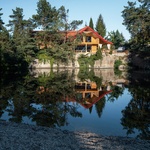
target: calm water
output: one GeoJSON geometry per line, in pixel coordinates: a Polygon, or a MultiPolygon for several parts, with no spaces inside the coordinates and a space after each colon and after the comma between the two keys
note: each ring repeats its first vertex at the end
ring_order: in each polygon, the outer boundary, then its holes
{"type": "Polygon", "coordinates": [[[138,137],[144,139],[150,139],[150,78],[149,73],[135,72],[128,74],[125,72],[113,72],[115,71],[110,69],[94,70],[52,70],[44,69],[31,71],[26,76],[19,73],[8,74],[2,77],[1,81],[0,108],[0,119],[3,120],[21,123],[31,124],[59,128],[72,131],[89,131],[100,134],[107,135],[112,135],[134,137],[138,137]]]}

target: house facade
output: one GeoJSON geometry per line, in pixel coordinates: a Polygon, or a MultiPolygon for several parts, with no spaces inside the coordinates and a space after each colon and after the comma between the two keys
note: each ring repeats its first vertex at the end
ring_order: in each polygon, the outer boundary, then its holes
{"type": "Polygon", "coordinates": [[[100,47],[101,49],[103,45],[106,45],[109,50],[110,48],[113,43],[109,41],[108,41],[105,39],[90,27],[88,26],[86,26],[78,31],[68,31],[67,33],[67,37],[75,36],[78,35],[76,34],[81,35],[81,43],[79,43],[75,49],[75,52],[78,53],[86,53],[95,54],[100,47]]]}
{"type": "MultiPolygon", "coordinates": [[[[107,48],[105,49],[110,49],[110,48],[113,43],[105,39],[90,27],[89,26],[85,26],[85,27],[77,31],[63,31],[59,33],[62,35],[62,43],[64,39],[67,40],[67,39],[70,40],[71,38],[71,42],[74,42],[75,38],[76,40],[79,35],[80,40],[77,44],[72,50],[74,50],[75,58],[74,62],[70,61],[69,61],[68,65],[64,64],[63,63],[59,64],[59,67],[74,67],[79,68],[80,66],[78,60],[81,54],[89,56],[95,54],[100,47],[101,49],[104,44],[107,48]]],[[[46,62],[41,62],[37,59],[36,59],[30,64],[29,68],[50,68],[50,62],[44,63],[46,62]]],[[[46,46],[47,48],[52,46],[50,43],[50,42],[45,43],[41,37],[43,36],[40,36],[45,33],[41,31],[39,32],[42,34],[38,37],[39,41],[37,45],[39,48],[40,49],[44,49],[46,46]]],[[[109,58],[110,63],[107,62],[106,65],[103,65],[103,62],[97,64],[101,64],[101,66],[97,65],[93,67],[102,68],[108,68],[108,63],[109,65],[109,67],[112,68],[114,60],[113,60],[109,58]]],[[[55,61],[53,64],[54,69],[56,67],[58,67],[58,64],[55,61]]],[[[38,32],[40,31],[34,31],[34,33],[38,32]]],[[[103,61],[105,60],[104,58],[103,61]]]]}

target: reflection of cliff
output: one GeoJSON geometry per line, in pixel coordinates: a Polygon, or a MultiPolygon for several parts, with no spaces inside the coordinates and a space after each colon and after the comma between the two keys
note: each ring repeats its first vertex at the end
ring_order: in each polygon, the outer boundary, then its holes
{"type": "MultiPolygon", "coordinates": [[[[62,70],[58,69],[60,70],[51,70],[50,74],[53,74],[53,79],[49,85],[49,87],[40,86],[37,90],[38,94],[42,94],[43,92],[47,92],[51,94],[52,95],[57,93],[61,93],[61,95],[64,95],[64,93],[66,91],[74,91],[76,94],[74,96],[70,93],[65,93],[66,97],[61,99],[63,99],[63,101],[71,102],[75,102],[79,103],[86,108],[90,108],[90,107],[101,99],[107,94],[111,92],[114,86],[119,86],[121,89],[127,82],[128,81],[124,78],[126,77],[118,77],[114,74],[114,70],[110,69],[92,70],[73,70],[62,70]],[[69,82],[65,82],[69,80],[67,80],[59,78],[59,82],[58,81],[57,84],[53,83],[56,76],[62,72],[68,74],[64,77],[69,78],[71,78],[72,84],[71,88],[69,88],[69,84],[66,84],[69,82]],[[61,85],[61,80],[65,81],[61,85]],[[65,84],[65,91],[64,91],[64,86],[65,84]],[[58,82],[59,84],[59,86],[58,87],[58,82]]],[[[46,84],[45,85],[50,81],[46,80],[46,84]]],[[[46,73],[44,73],[44,75],[45,77],[46,73]]],[[[115,92],[115,90],[112,91],[115,92]]]]}
{"type": "MultiPolygon", "coordinates": [[[[118,82],[122,82],[123,83],[128,82],[127,79],[127,77],[126,72],[122,72],[122,75],[118,77],[116,74],[115,76],[114,69],[95,69],[93,70],[94,76],[101,78],[102,76],[103,82],[116,82],[114,83],[118,82]]],[[[81,80],[78,77],[78,76],[80,69],[66,69],[68,70],[62,69],[51,69],[53,70],[47,69],[36,69],[34,70],[30,70],[30,74],[34,76],[34,77],[38,77],[42,75],[49,76],[51,76],[49,75],[53,72],[54,73],[66,72],[70,74],[68,75],[72,75],[73,73],[74,77],[74,80],[77,82],[81,80]]]]}

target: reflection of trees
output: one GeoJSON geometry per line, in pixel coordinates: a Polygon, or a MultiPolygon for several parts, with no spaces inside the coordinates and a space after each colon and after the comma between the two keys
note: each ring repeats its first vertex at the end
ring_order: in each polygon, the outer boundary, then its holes
{"type": "MultiPolygon", "coordinates": [[[[9,74],[4,74],[6,75],[2,76],[1,89],[0,106],[1,110],[2,113],[0,114],[3,115],[1,114],[5,112],[3,111],[8,111],[10,116],[12,112],[12,109],[16,115],[16,113],[17,113],[15,109],[12,105],[13,102],[14,104],[16,103],[12,101],[15,99],[12,97],[16,97],[17,101],[19,101],[21,100],[20,96],[21,94],[20,92],[18,96],[18,93],[16,91],[20,90],[21,92],[22,86],[22,82],[23,84],[24,80],[21,75],[20,73],[16,72],[14,73],[16,74],[11,73],[9,74]]],[[[17,111],[20,112],[19,108],[20,109],[21,109],[19,106],[17,111]]],[[[17,119],[15,120],[19,120],[21,119],[17,119]]],[[[19,103],[20,104],[22,102],[19,102],[19,103]]]]}
{"type": "Polygon", "coordinates": [[[116,98],[117,99],[118,99],[120,95],[121,96],[123,94],[124,88],[117,86],[112,86],[111,88],[112,92],[109,94],[108,99],[110,101],[114,102],[116,98]]]}
{"type": "Polygon", "coordinates": [[[59,126],[63,126],[63,125],[68,123],[66,122],[67,118],[67,114],[69,114],[75,117],[81,117],[82,115],[82,114],[78,112],[76,107],[71,105],[68,104],[70,103],[65,103],[65,101],[68,97],[72,97],[75,94],[73,89],[75,84],[74,83],[73,78],[66,73],[61,73],[54,76],[44,83],[41,83],[41,79],[40,81],[40,85],[44,85],[44,91],[41,93],[36,95],[35,103],[38,104],[42,104],[42,111],[40,110],[36,110],[36,113],[32,116],[34,122],[35,121],[40,125],[55,126],[55,125],[59,126]]]}
{"type": "Polygon", "coordinates": [[[73,90],[74,84],[74,82],[71,76],[70,76],[65,72],[63,73],[45,77],[40,76],[40,78],[34,78],[30,76],[26,76],[24,79],[18,80],[10,80],[6,86],[2,85],[2,89],[1,96],[0,104],[1,112],[0,110],[1,116],[4,111],[8,111],[10,118],[11,116],[10,121],[21,122],[22,122],[23,117],[25,117],[29,118],[34,121],[39,125],[56,126],[60,126],[65,124],[67,119],[67,115],[69,114],[75,117],[82,117],[81,113],[77,111],[77,107],[69,104],[70,103],[65,103],[65,99],[70,96],[74,94],[73,90]],[[36,108],[31,104],[40,105],[41,105],[41,109],[36,108]],[[40,86],[44,89],[40,94],[38,91],[40,86]]]}
{"type": "Polygon", "coordinates": [[[101,117],[103,110],[105,106],[106,98],[104,96],[102,99],[95,104],[96,111],[98,115],[99,119],[101,117]]]}
{"type": "Polygon", "coordinates": [[[99,77],[95,76],[94,71],[95,70],[83,69],[84,70],[80,69],[78,74],[78,78],[79,77],[81,81],[85,81],[85,80],[89,79],[94,82],[96,82],[98,88],[99,87],[100,87],[102,83],[102,77],[99,77]]]}
{"type": "Polygon", "coordinates": [[[82,114],[77,111],[77,108],[70,105],[66,103],[55,102],[55,104],[44,105],[41,110],[35,109],[33,114],[32,115],[32,121],[36,121],[37,124],[43,126],[55,127],[56,126],[63,126],[68,124],[67,121],[67,115],[68,113],[75,117],[82,117],[82,114]]]}
{"type": "Polygon", "coordinates": [[[127,135],[128,134],[134,133],[134,129],[136,129],[140,131],[140,134],[137,136],[144,139],[150,139],[150,130],[149,132],[150,124],[150,92],[149,83],[149,78],[144,78],[141,76],[140,78],[136,78],[134,75],[135,79],[130,80],[132,81],[129,87],[129,91],[130,91],[133,98],[132,99],[128,105],[122,112],[123,116],[121,120],[121,122],[124,127],[127,131],[127,135]],[[143,84],[143,82],[144,82],[143,80],[148,81],[143,84]]]}
{"type": "Polygon", "coordinates": [[[5,110],[8,105],[8,101],[4,100],[6,99],[0,98],[0,118],[4,112],[3,110],[5,110]]]}

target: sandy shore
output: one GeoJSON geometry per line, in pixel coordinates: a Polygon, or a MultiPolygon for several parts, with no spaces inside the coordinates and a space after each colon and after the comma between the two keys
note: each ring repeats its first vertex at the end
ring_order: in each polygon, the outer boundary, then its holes
{"type": "Polygon", "coordinates": [[[95,134],[96,133],[82,132],[76,132],[64,131],[57,129],[52,128],[35,126],[31,125],[20,124],[12,123],[8,123],[4,121],[0,121],[0,150],[106,150],[104,149],[111,150],[148,150],[150,147],[150,141],[145,141],[137,139],[131,138],[103,136],[95,134]]]}

